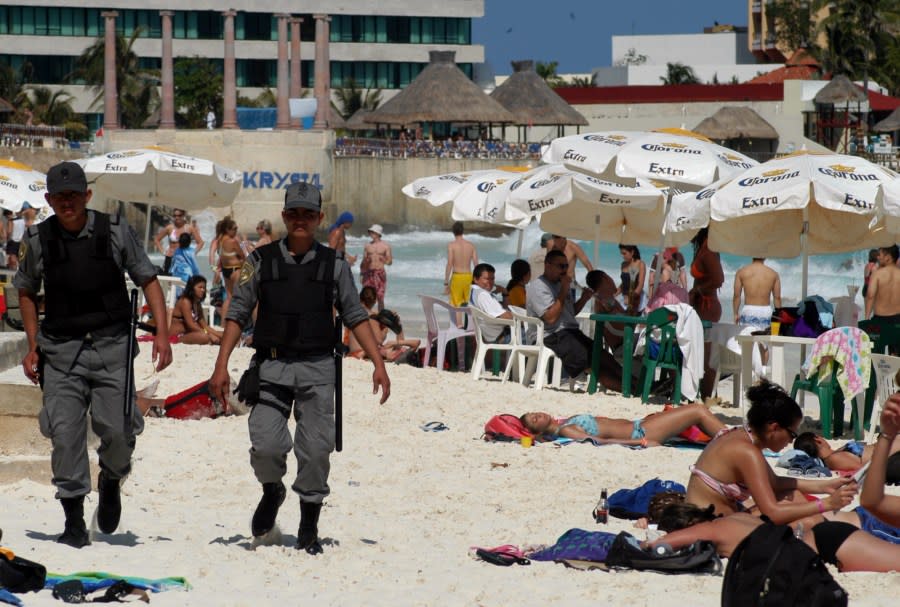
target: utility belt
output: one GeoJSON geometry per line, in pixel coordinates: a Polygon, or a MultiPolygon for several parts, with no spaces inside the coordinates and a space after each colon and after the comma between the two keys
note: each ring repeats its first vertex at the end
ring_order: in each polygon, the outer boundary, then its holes
{"type": "Polygon", "coordinates": [[[307,359],[322,356],[328,356],[332,354],[334,350],[327,350],[320,352],[316,352],[304,351],[287,347],[258,348],[255,350],[257,360],[294,359],[307,359]]]}

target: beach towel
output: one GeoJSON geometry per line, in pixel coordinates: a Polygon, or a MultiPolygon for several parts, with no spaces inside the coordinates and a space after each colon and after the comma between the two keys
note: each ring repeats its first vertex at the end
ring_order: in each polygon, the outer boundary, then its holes
{"type": "Polygon", "coordinates": [[[614,492],[608,499],[610,515],[617,518],[634,520],[646,516],[648,511],[650,500],[658,493],[673,491],[685,493],[687,489],[682,485],[674,481],[654,478],[633,489],[620,489],[614,492]]]}
{"type": "Polygon", "coordinates": [[[191,586],[184,577],[170,577],[153,579],[131,576],[124,576],[101,572],[86,571],[67,574],[51,573],[47,574],[44,588],[51,589],[58,584],[70,580],[81,580],[86,594],[101,589],[111,587],[121,580],[124,580],[136,588],[157,592],[173,590],[189,590],[191,586]]]}
{"type": "Polygon", "coordinates": [[[559,537],[554,545],[539,550],[527,555],[533,561],[550,561],[573,560],[604,562],[617,534],[599,531],[587,531],[582,529],[574,528],[567,531],[559,537]]]}
{"type": "Polygon", "coordinates": [[[844,396],[844,400],[848,402],[855,396],[865,391],[869,385],[871,369],[871,362],[870,358],[872,347],[871,341],[865,332],[855,327],[841,327],[824,332],[817,340],[810,357],[807,378],[819,370],[819,382],[830,380],[834,369],[834,362],[841,366],[837,372],[837,380],[844,396]]]}

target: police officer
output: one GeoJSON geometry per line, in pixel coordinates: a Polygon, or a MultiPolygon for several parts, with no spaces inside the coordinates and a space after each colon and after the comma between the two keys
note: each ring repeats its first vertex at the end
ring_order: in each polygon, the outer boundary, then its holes
{"type": "MultiPolygon", "coordinates": [[[[84,519],[84,496],[92,490],[87,449],[87,414],[90,410],[92,429],[100,437],[97,522],[101,532],[112,533],[117,528],[121,513],[120,482],[129,472],[137,435],[144,429],[137,407],[132,421],[124,418],[126,363],[131,309],[123,271],[127,271],[134,283],[142,286],[154,318],[166,319],[165,301],[153,267],[133,230],[120,217],[86,209],[92,194],[80,165],[64,161],[48,170],[46,199],[56,214],[27,230],[19,249],[19,268],[12,284],[19,289],[20,307],[29,349],[22,363],[27,378],[43,386],[43,406],[39,418],[40,431],[52,441],[52,480],[66,515],[65,530],[57,541],[78,548],[90,543],[84,519]],[[43,283],[44,293],[44,317],[39,326],[37,297],[43,283]]],[[[172,357],[165,323],[160,323],[153,344],[153,357],[158,371],[168,366],[172,357]]]]}
{"type": "Polygon", "coordinates": [[[274,526],[279,508],[287,494],[281,480],[286,472],[286,457],[292,446],[299,465],[292,489],[299,495],[301,515],[297,547],[313,555],[322,552],[317,525],[323,501],[328,495],[329,456],[335,445],[334,401],[335,367],[332,353],[335,345],[335,307],[373,363],[373,394],[382,391],[381,404],[389,398],[391,384],[368,321],[367,311],[361,305],[349,267],[342,254],[317,242],[313,237],[323,218],[318,188],[301,182],[287,187],[282,215],[288,237],[254,250],[243,266],[225,322],[225,328],[210,385],[214,397],[223,399],[229,387],[228,360],[255,306],[259,304],[253,338],[255,353],[249,372],[258,371],[258,403],[249,415],[250,462],[263,494],[250,523],[254,537],[266,535],[274,526]],[[297,425],[292,442],[287,421],[292,412],[297,425]]]}

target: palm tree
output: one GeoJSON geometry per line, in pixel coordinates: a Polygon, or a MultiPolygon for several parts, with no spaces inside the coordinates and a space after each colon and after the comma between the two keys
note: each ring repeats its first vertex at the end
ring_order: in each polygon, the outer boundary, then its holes
{"type": "Polygon", "coordinates": [[[567,84],[568,86],[575,87],[580,87],[585,88],[594,86],[592,77],[588,76],[574,76],[567,84]]]}
{"type": "MultiPolygon", "coordinates": [[[[139,64],[140,59],[133,50],[134,41],[143,33],[143,27],[137,27],[127,40],[122,36],[116,35],[116,82],[120,124],[126,128],[140,128],[155,110],[159,104],[159,95],[157,89],[159,78],[157,71],[142,69],[139,64]]],[[[104,66],[105,40],[100,37],[76,59],[75,68],[67,78],[69,82],[82,82],[90,86],[96,95],[91,107],[100,107],[104,94],[104,66]]]]}
{"type": "Polygon", "coordinates": [[[537,62],[535,66],[536,73],[552,88],[560,87],[565,85],[563,79],[559,76],[557,71],[558,67],[558,61],[551,61],[549,62],[537,62]]]}
{"type": "Polygon", "coordinates": [[[73,95],[62,89],[54,91],[44,86],[30,86],[24,93],[21,105],[32,112],[35,123],[56,126],[64,125],[74,117],[75,113],[71,105],[73,95]]]}
{"type": "Polygon", "coordinates": [[[824,34],[827,43],[824,48],[813,48],[813,53],[823,66],[823,70],[846,75],[852,79],[862,79],[866,88],[871,75],[876,77],[880,83],[895,91],[900,87],[900,43],[897,38],[900,33],[900,5],[894,0],[816,0],[812,5],[815,10],[829,8],[828,15],[817,24],[817,33],[824,34]]]}
{"type": "Polygon", "coordinates": [[[364,109],[370,111],[377,109],[381,102],[381,89],[361,89],[353,78],[346,79],[342,88],[335,89],[336,103],[332,102],[332,107],[346,120],[360,109],[364,109]]]}
{"type": "Polygon", "coordinates": [[[659,78],[665,85],[690,84],[697,84],[700,82],[692,68],[679,62],[674,63],[667,63],[667,75],[659,78]]]}
{"type": "Polygon", "coordinates": [[[31,62],[25,62],[18,71],[6,63],[0,63],[0,97],[15,106],[21,103],[24,93],[23,85],[27,80],[27,76],[31,71],[31,62]]]}

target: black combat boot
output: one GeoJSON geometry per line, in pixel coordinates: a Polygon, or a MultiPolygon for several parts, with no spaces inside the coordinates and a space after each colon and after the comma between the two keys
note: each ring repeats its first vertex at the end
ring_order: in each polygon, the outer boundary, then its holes
{"type": "Polygon", "coordinates": [[[61,503],[65,513],[66,518],[64,532],[57,540],[57,542],[68,545],[75,548],[80,548],[90,544],[90,540],[84,519],[84,496],[79,496],[70,498],[61,498],[61,503]]]}
{"type": "Polygon", "coordinates": [[[279,509],[285,498],[286,492],[284,485],[280,482],[263,483],[263,495],[256,509],[251,522],[252,533],[254,537],[262,536],[269,532],[274,527],[279,509]]]}
{"type": "Polygon", "coordinates": [[[296,548],[305,551],[311,555],[321,554],[323,550],[318,538],[317,524],[320,513],[322,507],[321,503],[300,502],[301,517],[296,548]]]}
{"type": "Polygon", "coordinates": [[[108,472],[101,470],[98,477],[98,486],[99,500],[97,514],[97,522],[99,530],[104,533],[109,534],[113,533],[117,528],[120,522],[121,510],[120,487],[121,479],[110,477],[108,472]]]}

